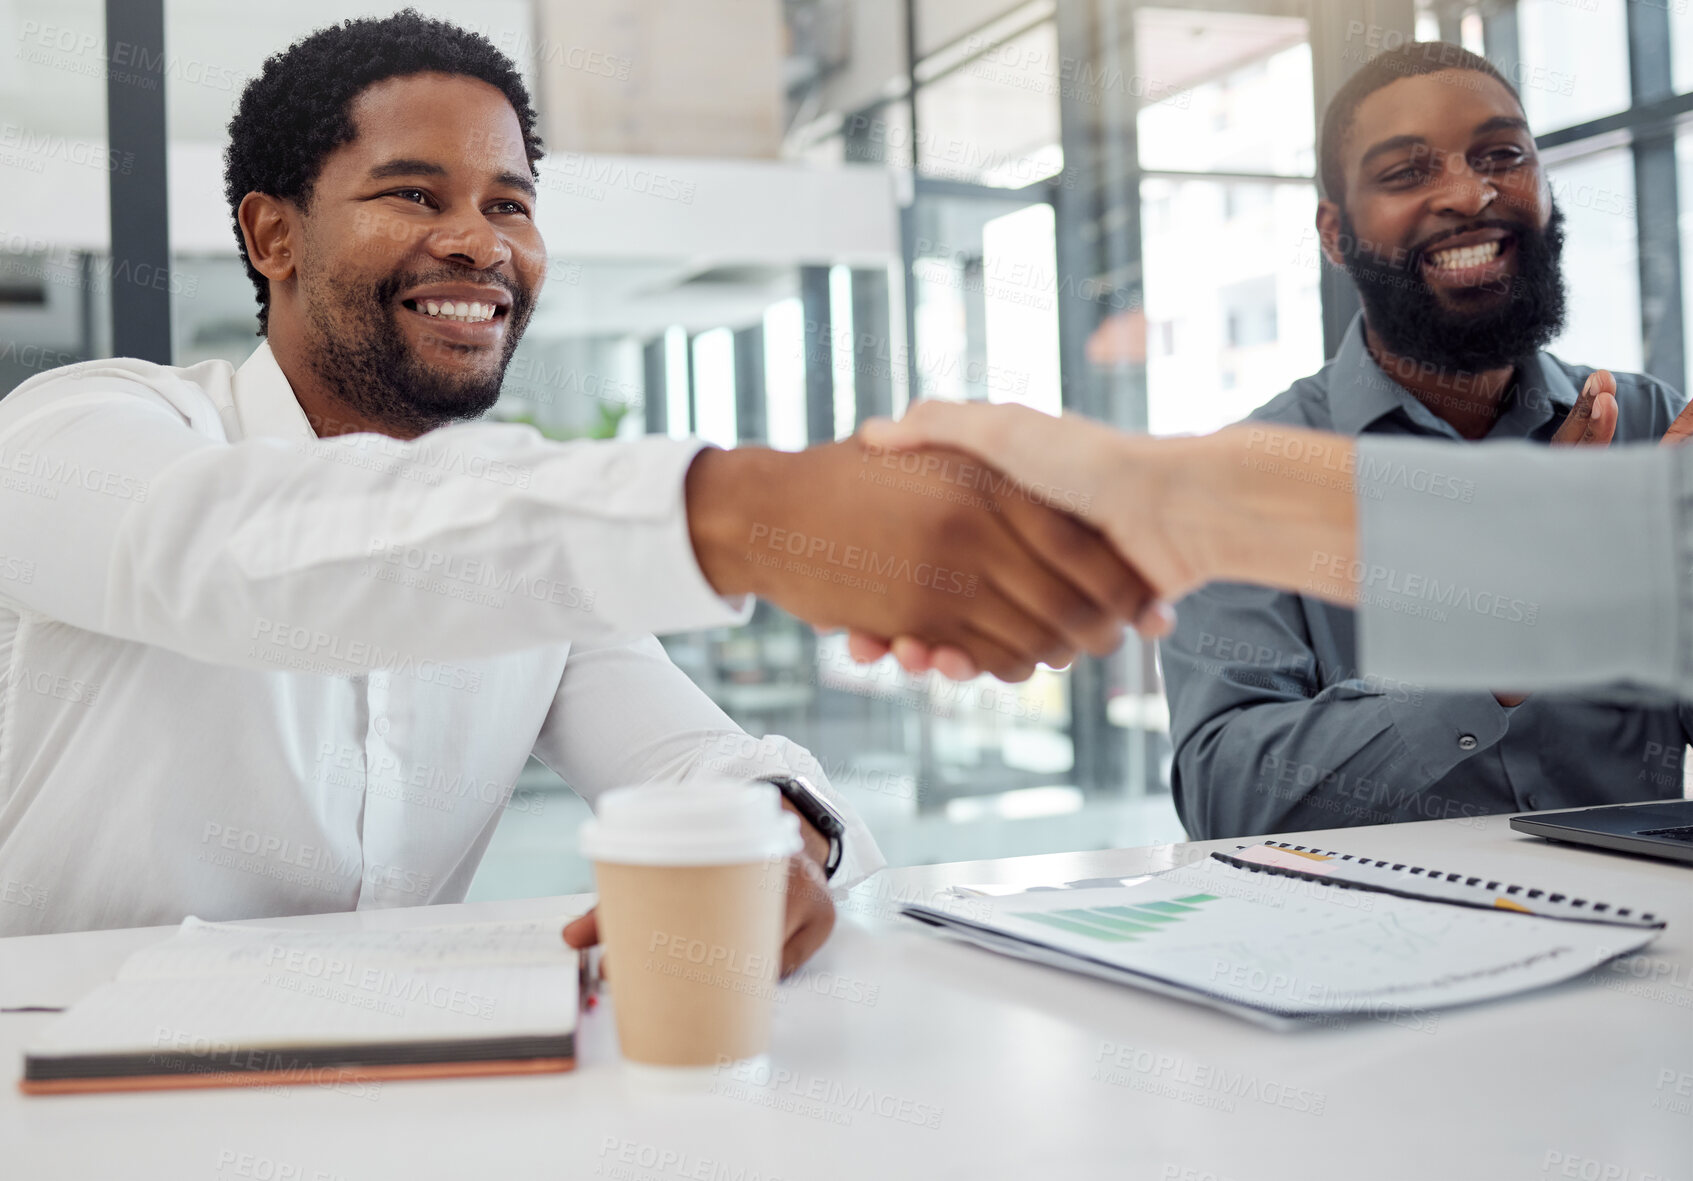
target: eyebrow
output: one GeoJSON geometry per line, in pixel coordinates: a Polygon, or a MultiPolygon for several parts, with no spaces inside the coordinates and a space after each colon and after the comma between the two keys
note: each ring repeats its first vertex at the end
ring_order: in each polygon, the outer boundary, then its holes
{"type": "Polygon", "coordinates": [[[1427,141],[1423,137],[1408,134],[1390,137],[1375,144],[1366,151],[1360,161],[1359,167],[1363,168],[1368,166],[1372,160],[1380,156],[1407,148],[1426,145],[1427,141]]]}
{"type": "MultiPolygon", "coordinates": [[[[1408,134],[1391,137],[1377,143],[1366,151],[1360,161],[1359,168],[1365,167],[1376,157],[1406,148],[1426,145],[1427,141],[1423,137],[1408,134]]],[[[1501,115],[1487,119],[1473,129],[1472,136],[1478,136],[1504,130],[1528,130],[1528,122],[1522,117],[1501,115]]]]}
{"type": "Polygon", "coordinates": [[[525,175],[510,171],[502,171],[495,176],[495,182],[523,192],[533,199],[537,196],[537,188],[531,179],[525,175]]]}
{"type": "Polygon", "coordinates": [[[1528,124],[1525,118],[1514,116],[1495,116],[1478,125],[1471,134],[1481,135],[1503,130],[1528,130],[1528,124]]]}
{"type": "MultiPolygon", "coordinates": [[[[369,173],[369,178],[375,180],[412,176],[444,177],[448,175],[448,169],[438,163],[414,158],[396,158],[374,166],[369,173]]],[[[530,178],[519,173],[507,170],[496,174],[494,178],[496,183],[519,190],[533,199],[537,194],[536,186],[530,178]]]]}

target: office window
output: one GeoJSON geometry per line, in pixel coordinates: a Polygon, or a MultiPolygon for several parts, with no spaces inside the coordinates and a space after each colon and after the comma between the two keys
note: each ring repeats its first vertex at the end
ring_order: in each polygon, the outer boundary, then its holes
{"type": "Polygon", "coordinates": [[[1305,20],[1255,14],[1144,9],[1135,16],[1137,67],[1165,97],[1138,112],[1140,162],[1149,175],[1140,184],[1141,226],[1146,318],[1160,327],[1145,362],[1149,428],[1158,433],[1202,433],[1238,420],[1289,384],[1320,366],[1322,346],[1318,259],[1312,224],[1315,206],[1313,120],[1288,118],[1285,112],[1311,102],[1312,68],[1305,20]],[[1243,174],[1263,176],[1261,181],[1235,179],[1243,174]],[[1230,174],[1210,180],[1203,173],[1230,174]]]}
{"type": "MultiPolygon", "coordinates": [[[[1678,185],[1681,270],[1683,281],[1683,316],[1684,340],[1693,340],[1693,299],[1689,299],[1687,289],[1687,277],[1693,274],[1693,126],[1684,126],[1677,131],[1676,150],[1678,185]]],[[[1692,384],[1683,377],[1682,386],[1692,384]]]]}
{"type": "Polygon", "coordinates": [[[1631,155],[1627,149],[1611,149],[1550,166],[1547,172],[1553,195],[1566,220],[1563,271],[1568,293],[1568,327],[1549,348],[1566,361],[1615,369],[1639,370],[1643,359],[1634,176],[1631,155]]]}
{"type": "Polygon", "coordinates": [[[1673,0],[1668,4],[1671,38],[1672,68],[1672,85],[1677,94],[1693,90],[1693,6],[1673,0]]]}
{"type": "Polygon", "coordinates": [[[1311,103],[1312,73],[1305,21],[1297,18],[1234,13],[1140,9],[1135,15],[1137,69],[1146,104],[1138,113],[1139,157],[1143,169],[1191,172],[1257,172],[1308,177],[1314,170],[1314,123],[1308,119],[1288,117],[1288,111],[1311,103]]]}
{"type": "Polygon", "coordinates": [[[1237,421],[1294,381],[1322,365],[1322,334],[1318,279],[1320,262],[1312,226],[1317,198],[1312,185],[1150,178],[1142,182],[1143,201],[1164,203],[1173,213],[1168,227],[1155,234],[1142,229],[1147,317],[1155,323],[1181,322],[1184,331],[1164,333],[1146,361],[1150,428],[1154,433],[1204,433],[1237,421]],[[1228,195],[1231,189],[1257,190],[1251,198],[1228,195]],[[1246,212],[1230,218],[1230,208],[1246,212]]]}
{"type": "Polygon", "coordinates": [[[68,0],[50,10],[30,8],[31,19],[0,23],[12,39],[0,77],[0,237],[0,397],[38,373],[91,357],[110,355],[111,283],[132,281],[131,275],[114,275],[110,254],[108,170],[129,168],[135,162],[112,156],[107,143],[105,64],[99,48],[104,34],[103,5],[97,0],[68,0]]]}
{"type": "Polygon", "coordinates": [[[790,298],[771,305],[763,318],[768,441],[770,446],[783,450],[803,450],[806,444],[803,308],[800,299],[790,298]]]}
{"type": "Polygon", "coordinates": [[[982,44],[978,54],[920,88],[917,97],[919,168],[924,175],[1006,188],[1020,188],[1056,175],[1063,167],[1059,128],[1059,89],[1072,83],[1062,77],[1055,24],[1050,20],[1006,40],[982,44]]]}
{"type": "Polygon", "coordinates": [[[691,341],[694,371],[695,435],[709,443],[722,447],[733,447],[737,441],[736,396],[732,333],[726,328],[716,328],[699,334],[691,341]]]}
{"type": "Polygon", "coordinates": [[[990,220],[983,226],[984,298],[988,399],[995,402],[1018,402],[1056,415],[1061,409],[1057,295],[1053,208],[1041,202],[990,220]]]}
{"type": "Polygon", "coordinates": [[[1517,0],[1520,71],[1516,81],[1530,125],[1540,134],[1621,111],[1630,105],[1625,5],[1615,0],[1603,0],[1595,4],[1572,4],[1564,0],[1517,0]]]}

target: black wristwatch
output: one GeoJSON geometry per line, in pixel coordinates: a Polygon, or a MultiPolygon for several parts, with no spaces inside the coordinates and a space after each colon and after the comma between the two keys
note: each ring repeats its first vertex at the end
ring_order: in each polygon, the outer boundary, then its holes
{"type": "Polygon", "coordinates": [[[809,781],[797,776],[772,775],[761,777],[761,781],[773,783],[799,815],[827,840],[829,848],[823,869],[826,879],[833,877],[841,862],[844,849],[845,822],[838,810],[809,781]]]}

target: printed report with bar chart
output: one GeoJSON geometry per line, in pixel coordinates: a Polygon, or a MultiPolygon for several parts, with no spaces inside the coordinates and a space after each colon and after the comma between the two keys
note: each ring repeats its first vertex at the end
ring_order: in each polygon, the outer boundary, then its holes
{"type": "Polygon", "coordinates": [[[1566,980],[1650,943],[1662,926],[1650,916],[1614,907],[1542,903],[1561,896],[1496,884],[1423,870],[1281,847],[1203,861],[1150,877],[1009,892],[991,887],[956,887],[956,902],[903,907],[904,914],[991,950],[1176,996],[1283,1029],[1336,1015],[1380,1015],[1488,1000],[1566,980]]]}

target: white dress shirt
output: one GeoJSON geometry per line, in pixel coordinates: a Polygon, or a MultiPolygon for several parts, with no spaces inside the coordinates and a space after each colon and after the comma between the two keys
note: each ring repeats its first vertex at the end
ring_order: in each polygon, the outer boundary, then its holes
{"type": "MultiPolygon", "coordinates": [[[[687,528],[682,481],[699,444],[662,439],[554,444],[527,427],[458,425],[407,443],[371,434],[317,440],[267,344],[237,369],[222,361],[175,369],[133,360],[94,361],[36,376],[0,401],[0,935],[293,914],[461,901],[531,752],[588,799],[613,786],[710,774],[802,773],[830,793],[815,759],[782,738],[753,742],[671,662],[650,634],[737,623],[746,610],[717,596],[698,570],[687,528]]],[[[850,825],[837,885],[850,885],[884,863],[862,822],[835,796],[850,825]]]]}

